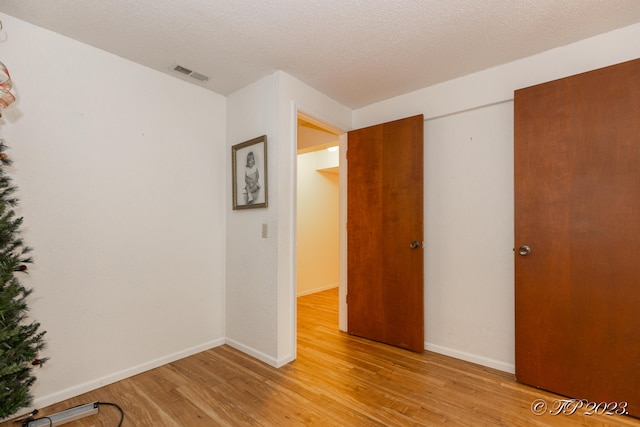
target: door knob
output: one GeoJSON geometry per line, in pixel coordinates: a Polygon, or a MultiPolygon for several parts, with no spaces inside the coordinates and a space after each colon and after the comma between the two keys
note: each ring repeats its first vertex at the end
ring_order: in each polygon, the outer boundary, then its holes
{"type": "Polygon", "coordinates": [[[526,256],[530,254],[531,253],[531,249],[529,246],[525,245],[522,245],[518,250],[519,255],[524,256],[526,256]]]}
{"type": "Polygon", "coordinates": [[[415,249],[420,247],[420,243],[417,241],[415,240],[410,243],[410,247],[411,249],[415,249]]]}

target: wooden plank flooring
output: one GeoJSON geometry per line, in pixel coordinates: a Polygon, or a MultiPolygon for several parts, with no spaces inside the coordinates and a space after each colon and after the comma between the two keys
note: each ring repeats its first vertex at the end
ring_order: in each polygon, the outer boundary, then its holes
{"type": "MultiPolygon", "coordinates": [[[[222,346],[175,362],[41,410],[40,417],[77,405],[96,401],[115,402],[127,413],[123,426],[169,426],[186,427],[209,426],[419,426],[598,426],[640,426],[640,420],[620,415],[584,415],[583,409],[572,415],[534,415],[531,410],[532,401],[543,398],[550,404],[559,396],[516,383],[512,375],[430,352],[419,354],[350,336],[337,330],[337,290],[330,290],[299,298],[298,357],[296,361],[277,370],[228,346],[222,346]]],[[[67,424],[71,427],[104,427],[117,425],[119,414],[115,407],[101,406],[98,414],[67,424]]],[[[0,425],[6,427],[20,425],[8,421],[0,425]]]]}

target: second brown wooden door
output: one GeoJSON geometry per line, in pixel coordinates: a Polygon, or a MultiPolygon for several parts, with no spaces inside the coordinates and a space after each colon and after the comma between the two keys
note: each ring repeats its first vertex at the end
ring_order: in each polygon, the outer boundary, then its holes
{"type": "Polygon", "coordinates": [[[640,247],[640,60],[637,60],[517,91],[515,95],[515,168],[516,376],[519,381],[575,398],[609,406],[603,409],[617,414],[624,412],[640,417],[640,265],[638,251],[640,247]]]}

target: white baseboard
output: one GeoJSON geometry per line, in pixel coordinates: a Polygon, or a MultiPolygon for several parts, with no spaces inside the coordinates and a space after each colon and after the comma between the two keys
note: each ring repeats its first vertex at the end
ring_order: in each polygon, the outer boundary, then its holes
{"type": "MultiPolygon", "coordinates": [[[[25,414],[30,412],[35,408],[42,408],[74,397],[144,372],[201,352],[211,349],[224,344],[225,342],[224,338],[219,339],[208,342],[140,364],[106,376],[93,380],[47,395],[35,398],[31,408],[26,408],[20,413],[25,414]]],[[[13,416],[19,416],[19,414],[13,416]]]]}
{"type": "Polygon", "coordinates": [[[276,368],[284,365],[278,362],[278,360],[267,354],[253,348],[231,339],[227,338],[225,341],[226,344],[242,352],[276,368]]]}
{"type": "Polygon", "coordinates": [[[339,286],[336,282],[336,284],[332,284],[321,287],[303,291],[296,294],[297,297],[308,295],[319,292],[324,291],[331,289],[337,288],[339,286]]]}
{"type": "Polygon", "coordinates": [[[513,374],[515,373],[515,365],[497,360],[469,353],[438,345],[425,342],[425,349],[437,353],[470,362],[495,369],[513,374]]]}

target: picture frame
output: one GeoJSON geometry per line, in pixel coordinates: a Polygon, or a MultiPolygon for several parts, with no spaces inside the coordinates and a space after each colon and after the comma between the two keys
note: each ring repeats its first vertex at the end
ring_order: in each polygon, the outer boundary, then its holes
{"type": "Polygon", "coordinates": [[[266,208],[268,204],[267,151],[267,138],[265,134],[261,136],[232,146],[232,166],[233,210],[260,208],[266,208]]]}

